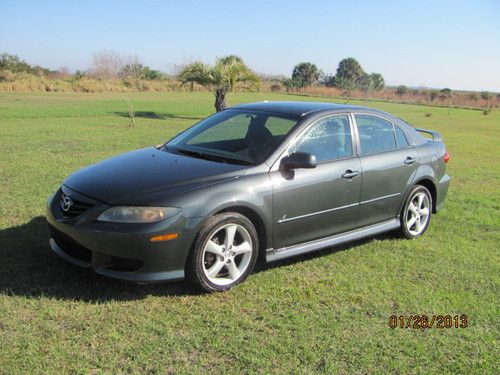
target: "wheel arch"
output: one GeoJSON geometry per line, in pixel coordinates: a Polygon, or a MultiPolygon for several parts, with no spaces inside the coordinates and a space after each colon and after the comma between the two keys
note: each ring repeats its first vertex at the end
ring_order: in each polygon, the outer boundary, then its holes
{"type": "Polygon", "coordinates": [[[414,182],[414,186],[419,185],[423,186],[428,189],[431,194],[432,202],[432,213],[436,213],[437,195],[437,191],[436,186],[432,179],[429,177],[423,177],[414,182]]]}
{"type": "Polygon", "coordinates": [[[264,221],[257,211],[247,206],[239,205],[234,205],[232,206],[225,207],[214,213],[214,215],[226,212],[235,212],[240,214],[246,217],[251,221],[255,228],[259,237],[259,257],[264,255],[266,250],[268,247],[268,232],[265,225],[264,221]]]}

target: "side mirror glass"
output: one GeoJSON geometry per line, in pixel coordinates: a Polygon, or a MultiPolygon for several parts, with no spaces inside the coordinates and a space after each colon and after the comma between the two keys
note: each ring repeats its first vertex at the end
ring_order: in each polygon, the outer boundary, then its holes
{"type": "Polygon", "coordinates": [[[283,167],[288,170],[303,168],[307,168],[309,169],[317,167],[316,156],[313,154],[302,152],[296,152],[284,158],[283,158],[281,162],[283,167]]]}

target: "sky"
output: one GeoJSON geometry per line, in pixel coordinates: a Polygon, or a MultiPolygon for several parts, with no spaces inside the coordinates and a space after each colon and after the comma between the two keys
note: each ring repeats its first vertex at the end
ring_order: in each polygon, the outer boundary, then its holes
{"type": "Polygon", "coordinates": [[[240,55],[255,72],[290,76],[295,64],[305,61],[313,62],[325,73],[334,74],[339,61],[346,57],[355,57],[367,72],[380,72],[388,85],[405,85],[415,87],[450,88],[456,90],[484,90],[500,92],[500,0],[433,0],[392,1],[288,0],[198,0],[106,0],[56,1],[0,0],[0,52],[14,53],[28,62],[55,69],[63,67],[84,70],[90,67],[94,53],[104,50],[113,50],[125,55],[137,55],[143,63],[155,69],[170,72],[178,65],[198,60],[211,64],[218,57],[230,54],[240,55]]]}

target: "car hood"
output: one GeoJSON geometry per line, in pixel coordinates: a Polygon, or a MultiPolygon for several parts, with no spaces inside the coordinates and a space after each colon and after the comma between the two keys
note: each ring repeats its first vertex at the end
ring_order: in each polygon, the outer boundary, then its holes
{"type": "Polygon", "coordinates": [[[79,170],[68,177],[64,182],[66,186],[80,193],[112,205],[117,204],[150,205],[174,195],[228,179],[236,178],[245,172],[247,166],[211,161],[167,152],[151,147],[126,153],[102,161],[79,170]]]}

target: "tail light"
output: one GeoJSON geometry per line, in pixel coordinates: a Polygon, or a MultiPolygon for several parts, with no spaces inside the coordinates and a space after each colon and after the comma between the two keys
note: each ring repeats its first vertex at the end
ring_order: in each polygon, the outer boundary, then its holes
{"type": "Polygon", "coordinates": [[[446,151],[444,157],[443,156],[443,160],[445,163],[449,163],[448,162],[450,159],[450,155],[448,151],[446,151]]]}

